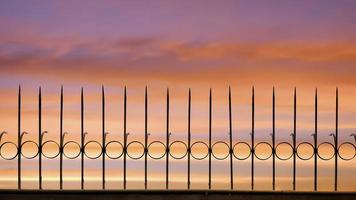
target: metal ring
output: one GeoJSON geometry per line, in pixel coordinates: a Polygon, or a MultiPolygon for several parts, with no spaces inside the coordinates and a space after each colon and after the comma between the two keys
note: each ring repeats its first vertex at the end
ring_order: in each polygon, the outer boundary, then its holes
{"type": "Polygon", "coordinates": [[[217,141],[219,142],[215,142],[212,146],[212,154],[215,159],[220,160],[225,160],[230,155],[229,152],[230,149],[228,144],[227,143],[222,141],[217,141]],[[214,146],[219,144],[222,144],[226,146],[228,150],[226,156],[220,157],[216,156],[214,153],[214,146]]]}
{"type": "Polygon", "coordinates": [[[149,157],[153,159],[158,160],[162,158],[166,155],[166,147],[164,143],[160,141],[154,141],[150,143],[147,148],[148,148],[148,153],[149,157]],[[164,154],[163,152],[162,156],[154,157],[150,152],[150,146],[152,149],[151,145],[155,144],[154,143],[160,144],[162,145],[164,149],[164,154]]]}
{"type": "Polygon", "coordinates": [[[36,157],[39,153],[39,148],[38,144],[33,141],[26,141],[22,143],[21,146],[21,150],[22,150],[24,145],[28,144],[32,144],[31,143],[35,145],[37,148],[36,147],[37,151],[33,156],[26,156],[24,153],[24,151],[21,151],[21,155],[25,158],[28,159],[32,159],[36,157]]]}
{"type": "Polygon", "coordinates": [[[42,155],[47,158],[49,159],[53,159],[57,157],[60,153],[60,147],[58,143],[52,140],[51,140],[44,142],[42,145],[42,155]],[[43,150],[46,144],[51,144],[49,143],[54,143],[58,148],[58,153],[53,156],[49,156],[45,154],[43,150]]]}
{"type": "Polygon", "coordinates": [[[198,142],[195,142],[192,144],[190,150],[191,148],[191,152],[190,153],[193,158],[197,160],[202,160],[206,158],[209,154],[209,148],[207,144],[201,141],[196,141],[198,142]],[[198,145],[196,144],[202,144],[206,147],[207,151],[206,155],[205,155],[201,157],[194,156],[192,149],[193,149],[194,145],[198,145]]]}
{"type": "Polygon", "coordinates": [[[283,161],[288,160],[292,157],[294,153],[293,154],[294,150],[293,147],[290,143],[286,142],[282,142],[278,144],[275,149],[275,154],[278,159],[283,160],[283,161]],[[281,144],[282,145],[284,144],[288,145],[291,149],[292,151],[290,156],[284,157],[278,155],[278,148],[281,144]]]}
{"type": "Polygon", "coordinates": [[[84,154],[87,158],[92,159],[96,159],[100,157],[103,153],[102,147],[100,143],[96,141],[92,140],[93,141],[87,141],[89,142],[85,143],[84,148],[84,154]],[[90,155],[86,153],[86,149],[87,145],[89,145],[91,143],[99,145],[100,149],[100,153],[96,156],[90,157],[92,156],[88,156],[90,155]]]}
{"type": "Polygon", "coordinates": [[[343,143],[338,147],[338,151],[337,153],[340,158],[345,161],[348,161],[354,159],[356,155],[356,149],[355,145],[349,142],[345,142],[343,143]],[[352,157],[348,158],[343,157],[340,152],[341,148],[343,145],[351,145],[353,147],[354,151],[354,155],[352,157]]]}
{"type": "Polygon", "coordinates": [[[79,144],[77,142],[73,141],[70,141],[66,142],[63,146],[63,154],[66,158],[70,159],[74,159],[78,157],[79,157],[79,156],[81,153],[81,148],[79,144]],[[65,147],[70,144],[73,144],[77,146],[78,146],[78,148],[79,150],[77,155],[72,157],[71,157],[67,155],[66,155],[65,151],[65,147]]]}
{"type": "Polygon", "coordinates": [[[257,159],[262,160],[266,160],[270,158],[273,154],[273,148],[269,143],[265,142],[259,142],[261,143],[257,143],[257,144],[254,148],[254,152],[255,152],[254,154],[257,159]],[[262,145],[265,144],[270,147],[271,151],[271,154],[265,158],[261,157],[260,157],[257,155],[256,150],[259,145],[262,145]]]}
{"type": "Polygon", "coordinates": [[[169,153],[172,158],[177,159],[177,160],[182,159],[186,156],[188,152],[188,148],[186,144],[182,141],[181,141],[177,140],[179,141],[175,141],[169,145],[169,149],[170,149],[169,153]],[[179,143],[183,144],[186,150],[185,151],[184,155],[183,155],[179,157],[180,156],[175,156],[173,155],[171,150],[173,145],[176,144],[178,144],[179,143]]]}
{"type": "Polygon", "coordinates": [[[329,142],[324,142],[320,144],[317,146],[317,154],[320,159],[323,160],[327,161],[328,160],[332,159],[335,155],[335,146],[329,142]],[[330,145],[332,147],[333,153],[331,156],[332,157],[329,157],[325,158],[320,155],[320,151],[319,148],[323,145],[330,145]]]}
{"type": "Polygon", "coordinates": [[[308,160],[312,158],[315,154],[314,150],[314,146],[310,143],[308,142],[304,142],[302,143],[301,143],[297,146],[296,151],[297,157],[302,160],[308,160]],[[298,148],[299,149],[301,145],[308,145],[312,148],[313,152],[310,157],[303,158],[298,152],[298,148]]]}
{"type": "Polygon", "coordinates": [[[0,156],[5,160],[11,160],[15,159],[18,155],[18,148],[16,144],[12,142],[6,142],[2,144],[1,143],[0,150],[0,156]],[[7,144],[12,145],[14,145],[16,149],[16,154],[12,157],[6,158],[3,154],[2,156],[2,151],[3,147],[7,145],[7,144]]]}
{"type": "Polygon", "coordinates": [[[240,142],[236,143],[233,147],[233,155],[236,159],[241,160],[245,160],[250,157],[251,153],[252,155],[252,150],[250,145],[248,143],[244,142],[240,142]],[[247,146],[249,150],[248,149],[249,154],[245,157],[240,158],[237,156],[238,152],[237,151],[235,155],[235,148],[240,144],[242,144],[247,146]]]}
{"type": "Polygon", "coordinates": [[[145,153],[145,148],[143,144],[141,142],[137,141],[133,141],[129,143],[128,142],[127,149],[127,153],[126,151],[127,156],[131,158],[132,159],[137,160],[143,157],[145,153]],[[139,156],[135,157],[130,155],[128,150],[130,145],[134,144],[135,143],[136,143],[140,145],[141,147],[142,145],[142,154],[139,156]]]}
{"type": "Polygon", "coordinates": [[[120,142],[116,141],[111,141],[105,145],[105,150],[106,148],[105,154],[108,158],[113,159],[118,159],[124,154],[123,147],[123,146],[120,142]],[[113,144],[116,143],[120,145],[122,149],[121,152],[121,154],[120,154],[116,157],[109,154],[108,151],[108,146],[111,144],[113,144]]]}

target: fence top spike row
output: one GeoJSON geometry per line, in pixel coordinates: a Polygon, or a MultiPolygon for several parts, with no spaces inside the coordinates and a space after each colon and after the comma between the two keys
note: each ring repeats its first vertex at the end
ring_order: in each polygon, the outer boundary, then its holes
{"type": "Polygon", "coordinates": [[[222,160],[229,160],[230,175],[229,180],[231,190],[239,190],[234,185],[235,181],[234,170],[235,160],[251,160],[251,187],[253,191],[255,184],[255,160],[268,160],[272,157],[272,190],[275,190],[276,180],[276,160],[286,161],[293,160],[291,183],[293,183],[293,190],[296,190],[297,180],[297,169],[296,161],[314,160],[314,190],[318,191],[318,160],[334,160],[334,190],[337,191],[339,187],[338,176],[338,160],[351,161],[356,157],[356,134],[351,134],[351,141],[339,143],[338,125],[339,107],[338,95],[340,91],[336,87],[335,100],[335,132],[329,135],[333,138],[329,141],[318,142],[318,91],[316,87],[315,91],[314,112],[314,131],[312,135],[313,143],[305,141],[297,141],[297,88],[290,100],[293,101],[293,128],[291,135],[291,141],[275,142],[275,100],[276,92],[274,86],[272,90],[272,132],[270,140],[255,143],[255,109],[255,88],[252,86],[251,103],[251,142],[241,141],[233,143],[231,86],[228,90],[229,128],[229,141],[217,141],[212,143],[211,138],[212,134],[211,127],[213,123],[212,100],[212,89],[209,90],[209,142],[199,141],[191,142],[191,89],[189,88],[187,96],[188,105],[187,110],[187,141],[178,140],[170,141],[170,104],[169,87],[166,91],[166,138],[164,142],[158,140],[148,141],[148,88],[145,86],[145,123],[144,142],[136,140],[129,140],[126,128],[127,118],[127,88],[124,86],[124,124],[123,141],[113,140],[108,141],[106,137],[108,133],[105,128],[105,89],[102,85],[102,141],[87,140],[84,121],[84,89],[81,87],[81,142],[66,140],[65,135],[69,133],[63,130],[64,89],[62,85],[60,91],[59,142],[45,139],[46,131],[42,131],[42,90],[39,86],[38,95],[38,118],[39,124],[38,141],[31,140],[26,137],[27,132],[22,129],[21,118],[21,85],[18,89],[18,132],[17,143],[5,140],[5,136],[9,133],[2,131],[0,135],[0,157],[5,160],[17,160],[18,190],[22,185],[22,159],[39,159],[39,189],[42,189],[42,157],[49,159],[60,158],[60,166],[59,189],[63,189],[63,158],[70,159],[81,158],[81,189],[84,189],[85,177],[84,171],[85,167],[84,159],[102,159],[102,189],[105,189],[106,182],[105,165],[106,159],[116,160],[123,159],[123,189],[127,189],[127,159],[139,160],[144,158],[145,168],[144,187],[148,190],[148,159],[159,160],[165,159],[166,173],[165,179],[166,189],[170,189],[170,178],[169,167],[171,159],[178,160],[187,159],[187,189],[190,189],[191,179],[191,160],[208,160],[209,169],[208,174],[208,188],[213,189],[214,180],[212,178],[212,162],[218,162],[222,160]],[[36,146],[37,151],[31,154],[23,150],[26,145],[36,146]],[[98,147],[99,151],[94,155],[90,154],[87,147],[91,145],[98,147]],[[320,148],[329,148],[334,153],[326,156],[321,153],[320,148]],[[45,152],[45,146],[55,146],[55,153],[45,152]],[[163,151],[155,154],[152,146],[160,146],[163,151]],[[171,149],[178,146],[183,147],[183,152],[176,152],[171,149]],[[306,149],[311,149],[312,153],[308,155],[302,152],[306,149]],[[268,148],[268,152],[259,153],[261,149],[268,148]],[[225,150],[223,154],[217,152],[219,148],[225,150]],[[289,149],[289,153],[284,153],[281,149],[289,149]],[[12,153],[10,149],[17,149],[12,153]],[[246,149],[247,153],[240,150],[246,149]],[[109,152],[110,148],[115,150],[109,152]],[[140,148],[132,148],[135,146],[140,148]]]}

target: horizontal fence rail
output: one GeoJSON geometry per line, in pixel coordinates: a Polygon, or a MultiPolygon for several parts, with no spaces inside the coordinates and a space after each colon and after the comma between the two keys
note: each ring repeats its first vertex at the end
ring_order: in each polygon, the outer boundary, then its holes
{"type": "Polygon", "coordinates": [[[272,158],[272,189],[275,190],[276,176],[276,160],[286,161],[293,160],[292,172],[293,190],[296,190],[297,159],[304,161],[313,159],[314,185],[314,191],[318,191],[318,160],[334,160],[334,190],[338,191],[338,160],[351,161],[356,157],[356,134],[351,134],[351,141],[339,143],[338,124],[339,113],[338,90],[336,88],[335,101],[335,133],[329,134],[332,138],[331,142],[318,142],[318,93],[315,89],[314,116],[314,131],[312,135],[313,143],[302,141],[297,144],[297,92],[294,88],[293,109],[293,128],[291,135],[292,142],[284,142],[276,143],[275,116],[275,91],[273,87],[272,100],[272,127],[271,140],[256,143],[255,138],[255,95],[254,88],[252,88],[251,105],[251,126],[250,141],[240,141],[233,143],[231,88],[229,88],[228,100],[229,116],[229,141],[219,141],[212,143],[212,89],[209,93],[209,138],[208,143],[201,141],[191,142],[191,89],[188,93],[187,124],[187,141],[177,140],[171,142],[170,121],[170,97],[168,88],[166,95],[166,141],[157,140],[149,142],[148,123],[148,95],[147,86],[145,90],[145,119],[144,142],[128,139],[129,134],[126,129],[127,117],[127,97],[126,86],[124,90],[123,142],[115,140],[107,141],[107,133],[105,127],[105,94],[104,87],[102,87],[102,113],[101,120],[102,126],[101,141],[86,139],[84,119],[84,96],[82,87],[81,94],[81,123],[80,142],[68,140],[64,137],[69,133],[63,131],[63,86],[60,93],[60,123],[59,142],[52,140],[45,140],[44,137],[47,132],[42,130],[42,97],[41,88],[39,88],[38,99],[38,141],[24,139],[27,132],[23,131],[21,125],[21,87],[18,89],[18,122],[17,143],[8,141],[4,142],[5,131],[0,134],[0,157],[5,160],[17,160],[18,189],[21,189],[21,171],[23,159],[38,159],[39,189],[42,189],[42,158],[52,159],[59,158],[60,171],[59,176],[59,188],[63,190],[63,158],[72,159],[81,158],[81,189],[84,189],[85,178],[84,174],[85,164],[84,159],[102,159],[102,189],[105,189],[106,183],[105,167],[106,159],[123,159],[123,189],[127,189],[127,159],[137,160],[144,159],[144,187],[148,189],[147,171],[148,167],[148,158],[156,160],[165,160],[165,188],[169,189],[170,178],[169,167],[170,159],[179,160],[187,157],[187,189],[191,189],[191,161],[208,159],[208,188],[212,190],[212,159],[229,161],[230,190],[239,189],[234,186],[234,160],[251,160],[251,189],[254,190],[255,182],[255,160],[266,160],[272,158]],[[22,150],[27,145],[35,145],[37,150],[32,156],[22,150]],[[184,146],[184,151],[182,155],[177,155],[170,150],[177,145],[184,146]],[[89,154],[88,149],[91,144],[101,149],[96,155],[89,154]],[[56,153],[50,154],[42,150],[48,145],[56,146],[56,153]],[[160,146],[163,150],[158,156],[152,153],[152,145],[160,146]],[[333,153],[328,156],[322,155],[319,150],[322,147],[331,149],[333,153]],[[218,146],[223,146],[226,152],[222,155],[216,152],[218,146]],[[290,149],[290,154],[284,156],[281,152],[281,147],[290,149]],[[269,148],[268,154],[259,154],[257,149],[269,148]],[[354,154],[342,154],[344,149],[352,149],[354,154]],[[244,155],[237,149],[248,148],[248,154],[244,155]],[[300,152],[306,149],[313,151],[309,156],[300,152]],[[106,150],[110,147],[116,147],[116,151],[111,153],[106,150]],[[16,152],[9,156],[8,149],[15,148],[16,152]],[[199,148],[205,149],[203,152],[196,153],[192,150],[199,148]],[[132,151],[132,146],[139,146],[140,150],[132,151]],[[75,147],[75,151],[69,149],[75,147]]]}

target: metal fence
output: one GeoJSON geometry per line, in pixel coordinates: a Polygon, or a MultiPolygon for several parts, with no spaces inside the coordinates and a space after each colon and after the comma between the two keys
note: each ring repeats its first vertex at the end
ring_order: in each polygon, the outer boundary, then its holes
{"type": "Polygon", "coordinates": [[[272,158],[272,187],[275,191],[276,175],[276,160],[286,161],[291,159],[293,163],[292,172],[293,190],[296,190],[296,174],[297,170],[296,163],[297,159],[304,160],[314,160],[314,190],[317,191],[318,187],[318,160],[334,160],[334,190],[338,191],[338,160],[350,161],[354,159],[356,155],[356,134],[349,135],[355,140],[351,142],[339,143],[338,124],[338,89],[336,89],[335,104],[335,133],[330,134],[332,137],[332,142],[318,142],[318,94],[315,90],[314,119],[314,124],[313,143],[302,141],[297,142],[297,92],[294,88],[293,109],[293,130],[291,134],[292,142],[286,142],[276,143],[275,130],[275,92],[273,88],[272,101],[272,127],[271,140],[256,143],[255,138],[255,101],[254,88],[252,88],[251,107],[251,137],[249,142],[241,141],[233,143],[231,93],[230,87],[228,96],[229,104],[229,140],[212,143],[212,92],[210,89],[209,100],[209,138],[208,143],[201,141],[191,143],[191,90],[189,89],[188,97],[187,120],[187,134],[188,138],[186,142],[181,140],[173,141],[170,140],[170,102],[169,89],[167,89],[166,100],[166,141],[153,141],[149,143],[148,139],[147,120],[148,122],[147,111],[148,103],[147,86],[145,90],[145,121],[144,142],[138,141],[128,141],[128,134],[126,129],[127,115],[127,101],[126,86],[124,91],[123,142],[114,140],[110,141],[106,140],[107,133],[105,127],[105,96],[104,87],[102,87],[102,141],[91,140],[87,142],[84,127],[84,103],[83,88],[81,91],[81,136],[80,143],[73,141],[66,141],[65,136],[67,133],[63,131],[63,87],[61,88],[60,101],[60,120],[59,143],[52,140],[45,141],[44,138],[46,131],[42,131],[42,101],[41,88],[39,88],[38,105],[38,121],[39,125],[38,136],[38,141],[28,140],[24,140],[24,135],[28,133],[23,131],[21,125],[21,87],[19,87],[18,96],[18,131],[17,136],[18,140],[17,144],[9,141],[3,142],[3,136],[7,133],[3,131],[0,136],[0,156],[6,160],[12,160],[17,159],[17,163],[18,189],[21,189],[21,175],[22,159],[38,159],[39,165],[39,189],[42,189],[42,158],[52,159],[59,158],[60,171],[59,180],[60,189],[63,189],[63,158],[74,159],[80,157],[81,163],[81,189],[84,189],[84,158],[93,159],[101,159],[102,163],[102,189],[105,189],[105,169],[106,159],[123,159],[123,189],[126,189],[127,183],[127,160],[131,159],[135,160],[144,159],[144,184],[146,190],[148,185],[147,172],[147,164],[148,158],[159,160],[165,160],[165,188],[169,189],[170,178],[169,167],[171,159],[187,159],[187,189],[191,188],[191,160],[199,160],[208,159],[209,166],[208,175],[208,183],[209,191],[212,187],[212,158],[219,160],[229,159],[230,181],[230,190],[239,189],[234,186],[234,160],[251,160],[251,189],[254,189],[255,181],[255,159],[260,160],[266,160],[272,158]],[[96,145],[100,147],[100,154],[93,156],[88,154],[87,149],[88,145],[96,145]],[[34,155],[29,156],[23,151],[23,147],[30,144],[35,145],[37,149],[34,155]],[[176,145],[183,145],[185,148],[183,155],[176,156],[170,149],[176,145]],[[51,144],[56,146],[56,154],[50,155],[43,150],[45,146],[51,144]],[[152,145],[160,145],[165,150],[159,155],[152,155],[152,145]],[[318,150],[322,147],[332,149],[333,154],[329,156],[322,156],[318,150]],[[256,150],[263,147],[269,148],[271,153],[268,155],[257,154],[256,150]],[[226,150],[225,155],[220,155],[215,151],[218,145],[224,146],[226,150]],[[128,150],[133,145],[140,145],[140,152],[133,153],[128,150]],[[199,146],[205,148],[205,153],[198,154],[191,151],[199,146]],[[290,149],[290,155],[283,155],[280,150],[283,146],[290,149]],[[16,148],[16,152],[10,156],[6,153],[6,148],[16,148]],[[106,150],[114,145],[118,148],[115,155],[106,150]],[[313,154],[307,155],[301,153],[301,149],[308,149],[312,150],[313,154]],[[243,147],[247,148],[249,153],[244,155],[237,149],[243,147]],[[70,153],[69,146],[76,147],[77,153],[70,153]],[[350,148],[354,153],[346,154],[340,153],[350,148]]]}

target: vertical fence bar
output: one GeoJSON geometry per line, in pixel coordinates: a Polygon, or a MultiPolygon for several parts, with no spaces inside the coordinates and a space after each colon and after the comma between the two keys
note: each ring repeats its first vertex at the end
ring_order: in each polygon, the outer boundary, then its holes
{"type": "Polygon", "coordinates": [[[338,88],[336,88],[336,100],[335,123],[335,145],[334,149],[335,157],[335,164],[334,185],[334,191],[337,191],[338,189],[338,114],[339,110],[338,105],[338,88]]]}
{"type": "Polygon", "coordinates": [[[84,101],[83,88],[81,88],[81,188],[83,191],[84,187],[84,101]]]}
{"type": "Polygon", "coordinates": [[[21,137],[21,86],[19,86],[18,91],[18,189],[21,189],[21,149],[22,151],[21,142],[22,144],[21,137]]]}
{"type": "Polygon", "coordinates": [[[127,108],[127,96],[126,87],[125,85],[124,92],[124,167],[123,172],[124,176],[123,178],[124,184],[123,182],[124,186],[123,184],[124,188],[124,191],[126,188],[126,181],[127,183],[126,176],[126,167],[127,151],[127,132],[126,128],[127,108]]]}
{"type": "Polygon", "coordinates": [[[209,181],[208,185],[210,190],[211,188],[211,156],[212,152],[211,143],[211,137],[212,121],[212,90],[210,87],[209,98],[209,181]]]}
{"type": "Polygon", "coordinates": [[[188,167],[187,172],[188,170],[187,179],[187,186],[189,190],[190,188],[190,162],[191,150],[190,146],[191,148],[191,125],[190,127],[191,119],[191,90],[189,87],[188,102],[188,151],[187,149],[188,153],[188,167]]]}
{"type": "Polygon", "coordinates": [[[317,175],[318,170],[317,163],[318,157],[317,153],[318,137],[318,125],[317,127],[318,121],[318,92],[316,88],[315,93],[315,126],[314,143],[314,191],[317,191],[317,181],[318,173],[317,175]]]}
{"type": "Polygon", "coordinates": [[[296,88],[294,88],[294,97],[293,114],[293,147],[293,190],[296,190],[296,134],[297,136],[296,129],[296,119],[297,113],[296,109],[297,103],[297,97],[296,88]]]}
{"type": "Polygon", "coordinates": [[[255,107],[255,103],[254,90],[254,86],[252,89],[252,113],[252,124],[251,141],[251,152],[252,150],[251,157],[251,189],[254,190],[254,158],[255,154],[254,149],[255,151],[254,142],[254,129],[255,107]]]}
{"type": "Polygon", "coordinates": [[[42,139],[41,135],[42,131],[42,102],[41,87],[39,88],[38,105],[38,123],[39,129],[38,136],[38,140],[39,164],[39,188],[41,191],[42,187],[42,139]]]}
{"type": "Polygon", "coordinates": [[[104,86],[102,86],[102,189],[105,189],[105,156],[106,150],[105,146],[106,144],[105,127],[105,95],[104,86]]]}
{"type": "Polygon", "coordinates": [[[61,86],[60,103],[60,133],[59,137],[60,143],[60,176],[60,188],[62,191],[63,187],[63,86],[61,86]]]}
{"type": "Polygon", "coordinates": [[[272,108],[272,145],[273,149],[272,154],[273,152],[272,163],[272,189],[275,190],[275,179],[276,175],[275,170],[275,158],[276,154],[275,149],[275,89],[273,86],[272,108]]]}
{"type": "Polygon", "coordinates": [[[145,88],[145,189],[147,189],[147,162],[148,146],[148,102],[147,85],[145,88]]]}
{"type": "Polygon", "coordinates": [[[169,150],[170,152],[169,145],[169,139],[170,135],[169,130],[169,90],[167,87],[167,102],[166,107],[167,105],[166,112],[167,112],[166,115],[166,189],[169,189],[169,150]]]}
{"type": "Polygon", "coordinates": [[[167,102],[166,107],[167,105],[166,112],[167,112],[166,115],[166,189],[169,189],[169,150],[170,152],[169,145],[169,139],[170,135],[169,130],[169,90],[167,87],[167,102]]]}
{"type": "Polygon", "coordinates": [[[233,157],[232,140],[232,113],[231,96],[231,88],[229,85],[229,142],[230,150],[229,148],[230,160],[230,188],[232,191],[234,187],[233,174],[233,157]]]}

